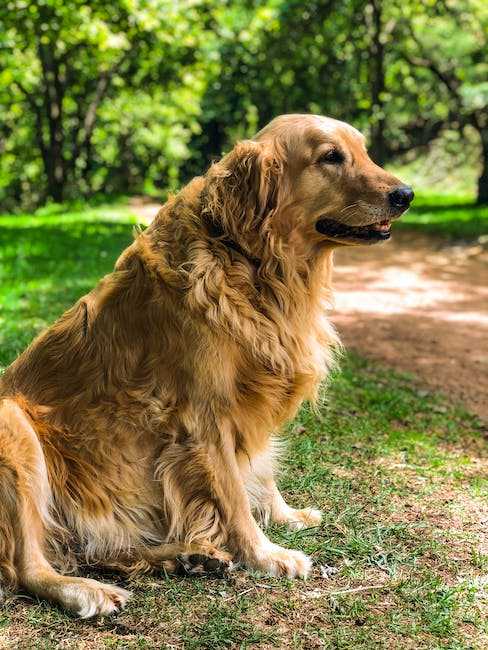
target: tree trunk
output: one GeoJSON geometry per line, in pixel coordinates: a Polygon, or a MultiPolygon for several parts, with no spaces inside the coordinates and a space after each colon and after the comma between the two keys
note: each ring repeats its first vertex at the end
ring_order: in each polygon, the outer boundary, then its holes
{"type": "Polygon", "coordinates": [[[45,170],[47,177],[47,187],[48,195],[56,202],[62,202],[64,197],[64,192],[66,180],[65,175],[65,163],[62,150],[63,140],[63,136],[57,124],[56,126],[50,133],[50,144],[47,159],[47,167],[45,170]]]}
{"type": "MultiPolygon", "coordinates": [[[[46,155],[43,160],[47,179],[47,193],[54,201],[59,202],[63,201],[66,182],[66,161],[64,155],[64,124],[63,103],[65,90],[65,86],[60,74],[60,67],[55,48],[54,41],[56,34],[49,32],[49,36],[46,41],[39,37],[37,43],[37,54],[41,65],[43,94],[44,115],[47,124],[48,136],[45,145],[46,155]]],[[[52,24],[56,17],[47,4],[43,4],[39,11],[40,22],[48,25],[52,24]]]]}
{"type": "Polygon", "coordinates": [[[481,147],[482,151],[481,155],[482,159],[482,170],[478,180],[477,204],[488,204],[488,127],[487,127],[479,131],[481,142],[481,147]]]}
{"type": "Polygon", "coordinates": [[[382,40],[382,0],[372,0],[371,48],[370,52],[371,56],[370,67],[371,98],[373,113],[373,118],[372,122],[370,151],[372,159],[380,166],[384,164],[386,159],[385,127],[384,104],[383,95],[385,91],[385,51],[384,44],[382,40]]]}

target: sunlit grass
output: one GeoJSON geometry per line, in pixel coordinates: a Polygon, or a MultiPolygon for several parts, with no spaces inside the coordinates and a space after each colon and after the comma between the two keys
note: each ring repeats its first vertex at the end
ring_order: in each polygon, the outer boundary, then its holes
{"type": "Polygon", "coordinates": [[[455,195],[418,193],[410,210],[401,220],[402,228],[415,228],[416,230],[454,239],[469,240],[474,240],[484,236],[488,236],[488,205],[481,206],[475,205],[473,196],[464,195],[455,195]]]}

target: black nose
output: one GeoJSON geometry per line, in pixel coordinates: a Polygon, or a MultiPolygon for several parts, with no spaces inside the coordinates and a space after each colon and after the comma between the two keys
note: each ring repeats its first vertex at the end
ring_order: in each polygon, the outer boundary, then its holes
{"type": "Polygon", "coordinates": [[[399,208],[408,208],[414,197],[414,192],[410,186],[401,186],[390,192],[388,195],[389,202],[392,207],[399,208]]]}

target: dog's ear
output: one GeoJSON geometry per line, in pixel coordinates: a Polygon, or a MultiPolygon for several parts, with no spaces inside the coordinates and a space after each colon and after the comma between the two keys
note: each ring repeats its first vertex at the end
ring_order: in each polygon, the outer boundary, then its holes
{"type": "Polygon", "coordinates": [[[237,239],[248,233],[257,232],[263,220],[278,208],[280,184],[283,173],[283,158],[274,144],[251,141],[241,141],[219,162],[214,164],[207,173],[205,192],[205,209],[214,223],[222,227],[223,231],[237,239]]]}

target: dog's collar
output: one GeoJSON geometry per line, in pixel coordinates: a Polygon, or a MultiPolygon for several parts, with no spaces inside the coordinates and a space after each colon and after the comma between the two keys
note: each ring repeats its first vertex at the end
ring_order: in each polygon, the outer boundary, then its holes
{"type": "Polygon", "coordinates": [[[260,259],[251,255],[246,251],[236,242],[225,233],[220,225],[211,219],[211,218],[208,214],[204,220],[205,227],[209,236],[217,240],[226,247],[236,252],[246,259],[249,263],[257,269],[261,263],[260,259]]]}

